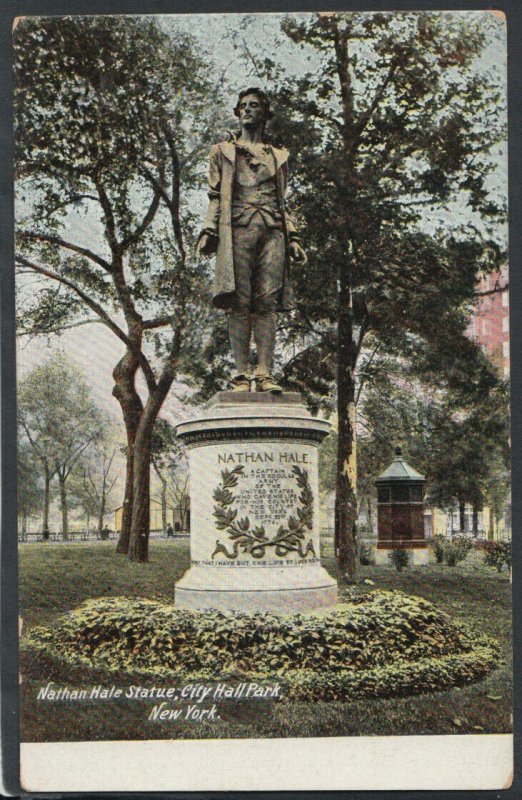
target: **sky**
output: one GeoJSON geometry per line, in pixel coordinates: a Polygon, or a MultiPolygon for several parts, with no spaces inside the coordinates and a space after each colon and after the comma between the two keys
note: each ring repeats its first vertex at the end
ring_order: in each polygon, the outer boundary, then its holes
{"type": "MultiPolygon", "coordinates": [[[[256,14],[252,15],[230,14],[169,15],[157,17],[166,33],[179,31],[192,34],[213,65],[216,78],[225,79],[231,96],[230,107],[231,111],[238,90],[251,83],[263,85],[252,66],[246,66],[236,46],[247,47],[253,55],[275,57],[296,75],[319,67],[317,57],[295,47],[281,31],[282,14],[256,14]]],[[[123,351],[120,342],[102,324],[93,324],[66,331],[62,335],[28,340],[22,336],[18,349],[18,369],[20,378],[37,363],[45,359],[57,349],[62,350],[84,370],[92,375],[92,362],[97,362],[92,384],[93,398],[99,406],[119,420],[120,416],[119,406],[111,395],[113,368],[123,351]]],[[[72,238],[77,244],[91,245],[96,236],[97,222],[90,217],[76,215],[68,217],[70,230],[64,238],[72,238]]],[[[496,69],[505,74],[505,50],[493,35],[477,64],[478,68],[496,69]]],[[[507,185],[507,148],[500,148],[494,155],[498,165],[490,184],[495,190],[505,193],[507,185]]],[[[174,389],[166,402],[162,414],[172,421],[195,411],[186,409],[174,389]]],[[[467,221],[469,214],[463,204],[458,202],[451,207],[451,223],[467,221]]],[[[207,201],[203,192],[194,202],[202,214],[207,201]]],[[[18,206],[18,216],[23,217],[24,208],[18,206]]],[[[489,12],[460,12],[466,14],[489,14],[489,12]]],[[[432,219],[430,224],[436,225],[438,220],[432,219]]]]}

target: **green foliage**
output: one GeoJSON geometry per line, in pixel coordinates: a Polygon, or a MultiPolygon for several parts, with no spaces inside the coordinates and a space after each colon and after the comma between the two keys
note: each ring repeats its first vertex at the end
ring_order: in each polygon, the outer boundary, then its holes
{"type": "Polygon", "coordinates": [[[24,518],[32,515],[39,511],[42,505],[43,495],[41,484],[41,467],[37,457],[28,441],[24,440],[20,440],[18,444],[17,453],[17,501],[18,513],[24,518]]]}
{"type": "Polygon", "coordinates": [[[441,387],[441,381],[431,382],[434,376],[421,375],[420,364],[413,355],[408,361],[389,355],[380,356],[372,351],[362,359],[360,376],[361,390],[358,406],[358,497],[374,496],[374,480],[392,458],[392,444],[399,442],[403,444],[406,459],[428,479],[426,493],[428,502],[441,508],[453,507],[458,498],[479,508],[492,502],[498,516],[504,511],[509,489],[509,388],[481,354],[476,356],[484,368],[476,374],[477,361],[475,357],[462,366],[461,378],[441,387]]]}
{"type": "Polygon", "coordinates": [[[488,566],[496,568],[498,572],[502,571],[504,564],[508,570],[511,569],[512,559],[512,545],[511,541],[496,542],[490,541],[480,542],[480,548],[484,553],[484,563],[488,566]]]}
{"type": "MultiPolygon", "coordinates": [[[[316,736],[407,735],[419,734],[420,719],[424,733],[439,734],[456,733],[451,721],[455,716],[464,719],[463,731],[477,734],[476,724],[483,727],[486,733],[509,733],[512,729],[511,611],[512,607],[511,589],[506,570],[478,569],[469,560],[453,569],[432,564],[400,573],[371,566],[362,571],[380,587],[422,596],[451,617],[455,615],[480,632],[498,640],[502,649],[495,669],[478,682],[436,695],[423,693],[398,700],[366,697],[358,700],[350,697],[334,702],[276,703],[269,713],[252,714],[252,704],[239,704],[232,723],[226,702],[222,720],[206,727],[181,725],[169,727],[170,738],[259,738],[316,736]],[[493,703],[486,694],[503,697],[493,703]]],[[[172,603],[172,587],[191,563],[188,541],[151,540],[150,563],[144,565],[114,558],[113,547],[97,543],[45,547],[23,546],[20,551],[20,603],[23,610],[25,634],[35,625],[54,628],[60,615],[94,597],[152,598],[167,604],[172,603]]],[[[90,738],[118,740],[165,738],[165,728],[147,719],[148,702],[119,703],[117,715],[112,704],[98,704],[95,716],[79,705],[75,713],[71,704],[42,704],[37,699],[38,690],[51,679],[59,685],[87,687],[101,683],[137,684],[135,675],[94,670],[88,665],[74,666],[61,658],[60,651],[48,656],[42,650],[31,648],[21,652],[22,686],[24,701],[23,741],[84,741],[90,738]]],[[[335,568],[331,543],[323,542],[325,566],[329,571],[335,568]]],[[[158,679],[168,683],[169,677],[156,674],[139,678],[142,685],[157,685],[158,679]]],[[[354,593],[369,593],[367,584],[358,583],[354,593]]],[[[265,674],[259,682],[265,684],[275,682],[265,674]]]]}
{"type": "Polygon", "coordinates": [[[396,695],[440,688],[473,680],[492,668],[496,651],[495,643],[456,624],[429,602],[397,592],[375,591],[325,614],[282,616],[271,614],[228,614],[212,611],[198,613],[181,610],[159,602],[121,598],[89,600],[75,610],[59,617],[52,629],[34,628],[25,639],[24,646],[59,655],[68,662],[113,671],[201,679],[277,676],[285,687],[284,695],[290,698],[331,700],[345,696],[396,695]]]}
{"type": "Polygon", "coordinates": [[[437,564],[443,564],[444,558],[445,545],[447,541],[446,537],[445,537],[439,535],[434,538],[433,543],[433,549],[435,560],[437,564]]]}
{"type": "Polygon", "coordinates": [[[436,563],[440,564],[444,563],[451,567],[465,560],[468,554],[473,548],[473,542],[468,536],[457,536],[450,538],[440,535],[435,537],[433,547],[436,563]]]}
{"type": "MultiPolygon", "coordinates": [[[[96,300],[109,316],[121,309],[130,320],[138,307],[141,315],[156,315],[163,321],[153,327],[147,337],[159,356],[168,355],[175,310],[183,303],[184,329],[203,321],[207,290],[205,267],[187,258],[198,222],[186,201],[186,194],[202,187],[204,150],[212,142],[220,105],[210,79],[208,62],[201,58],[190,34],[166,34],[152,17],[79,16],[22,19],[14,34],[16,157],[17,185],[25,216],[18,224],[18,252],[25,270],[44,265],[65,280],[60,292],[46,280],[37,294],[20,281],[19,324],[22,332],[47,333],[77,322],[81,313],[101,316],[73,287],[86,293],[87,300],[96,300]],[[77,217],[87,217],[90,230],[89,249],[77,240],[77,217]],[[120,265],[126,259],[125,276],[120,265]]],[[[183,355],[189,359],[199,341],[195,333],[184,344],[183,355]]]]}
{"type": "Polygon", "coordinates": [[[361,544],[359,551],[359,558],[361,565],[367,566],[375,563],[375,556],[374,549],[371,545],[361,544]]]}
{"type": "Polygon", "coordinates": [[[208,269],[191,257],[199,221],[192,200],[205,181],[202,166],[222,110],[208,64],[190,34],[167,34],[151,16],[25,17],[15,29],[14,48],[17,191],[23,211],[18,220],[16,261],[21,276],[17,284],[20,333],[34,334],[56,332],[85,323],[102,322],[127,349],[114,368],[114,394],[121,407],[126,429],[128,472],[134,471],[134,487],[127,481],[120,549],[141,562],[147,559],[150,448],[148,434],[136,443],[139,427],[150,432],[178,371],[189,370],[208,332],[210,312],[208,269]],[[137,391],[137,373],[142,377],[147,397],[137,391]],[[138,508],[131,500],[142,495],[138,508]]]}
{"type": "Polygon", "coordinates": [[[473,543],[470,538],[463,536],[456,536],[447,542],[444,547],[444,558],[445,562],[448,566],[452,567],[466,559],[467,555],[473,547],[473,543]]]}
{"type": "Polygon", "coordinates": [[[492,502],[498,514],[506,503],[509,468],[509,391],[506,383],[497,379],[477,390],[477,396],[474,403],[464,406],[451,393],[432,410],[429,435],[430,457],[427,467],[430,481],[429,494],[431,502],[443,508],[453,505],[456,499],[461,503],[468,503],[479,509],[488,502],[492,502]]]}
{"type": "Polygon", "coordinates": [[[408,551],[401,549],[394,549],[389,553],[388,557],[393,566],[397,569],[398,572],[402,571],[403,568],[409,566],[409,555],[408,551]]]}
{"type": "Polygon", "coordinates": [[[107,419],[93,403],[90,390],[81,372],[61,354],[57,354],[47,361],[31,370],[19,384],[17,413],[20,435],[31,447],[34,458],[42,464],[51,464],[51,474],[56,473],[66,479],[86,448],[100,439],[106,430],[107,419]]]}
{"type": "Polygon", "coordinates": [[[329,701],[345,698],[372,697],[400,697],[421,692],[431,692],[461,685],[478,680],[494,667],[496,651],[490,646],[478,646],[470,652],[455,656],[451,655],[420,660],[413,663],[397,663],[369,670],[353,671],[346,671],[335,673],[307,673],[303,671],[295,674],[287,697],[294,700],[329,701]]]}
{"type": "Polygon", "coordinates": [[[271,128],[276,142],[286,144],[294,153],[292,194],[310,256],[307,264],[294,266],[301,313],[284,329],[290,342],[300,349],[284,368],[290,380],[308,393],[311,403],[328,394],[336,366],[337,281],[349,280],[353,300],[354,346],[360,354],[360,339],[372,334],[381,354],[399,351],[408,355],[439,350],[444,353],[429,368],[445,380],[459,381],[460,366],[476,357],[478,350],[464,335],[479,273],[498,268],[504,256],[505,195],[488,191],[487,175],[496,169],[490,148],[505,137],[502,73],[480,68],[478,58],[488,40],[502,40],[503,28],[483,14],[473,18],[428,12],[398,17],[362,13],[315,15],[306,20],[288,17],[282,25],[287,36],[313,60],[310,71],[295,78],[288,69],[283,74],[258,62],[278,100],[278,112],[271,128]],[[466,203],[467,225],[451,220],[452,202],[466,203]],[[485,110],[494,109],[491,125],[483,126],[485,110]]]}

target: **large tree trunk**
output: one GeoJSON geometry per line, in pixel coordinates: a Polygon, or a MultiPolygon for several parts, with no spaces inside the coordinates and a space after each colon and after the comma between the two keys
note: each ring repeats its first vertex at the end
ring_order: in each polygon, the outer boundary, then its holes
{"type": "Polygon", "coordinates": [[[117,553],[128,554],[132,518],[133,498],[133,490],[134,474],[133,470],[134,458],[134,444],[136,432],[132,420],[126,420],[127,436],[127,445],[124,495],[122,515],[122,527],[116,549],[117,553]]]}
{"type": "Polygon", "coordinates": [[[42,531],[47,531],[49,528],[49,518],[50,496],[50,488],[51,476],[49,467],[46,463],[44,466],[44,487],[43,504],[43,508],[42,531]]]}
{"type": "Polygon", "coordinates": [[[64,541],[68,541],[68,510],[66,488],[66,480],[64,476],[58,474],[59,483],[60,491],[60,504],[62,519],[62,537],[64,541]]]}
{"type": "Polygon", "coordinates": [[[349,270],[347,266],[346,273],[341,275],[339,283],[338,304],[338,331],[337,372],[338,396],[337,402],[338,432],[336,494],[335,519],[335,545],[338,564],[342,576],[349,581],[354,581],[356,570],[356,526],[357,510],[355,489],[356,485],[355,460],[355,380],[354,372],[355,348],[353,337],[352,303],[349,270]]]}
{"type": "Polygon", "coordinates": [[[166,532],[167,528],[167,484],[166,480],[162,478],[161,480],[162,484],[161,495],[161,504],[162,524],[162,528],[164,533],[166,532]]]}
{"type": "Polygon", "coordinates": [[[141,399],[136,391],[134,382],[136,372],[138,368],[138,359],[128,350],[112,372],[115,383],[112,394],[119,402],[122,410],[127,440],[126,467],[126,475],[122,519],[122,527],[116,550],[118,554],[127,554],[129,549],[133,507],[134,469],[134,452],[136,435],[143,408],[141,399]]]}
{"type": "Polygon", "coordinates": [[[146,562],[148,558],[148,545],[150,529],[150,488],[151,444],[153,429],[160,410],[171,386],[174,376],[174,364],[180,340],[176,340],[171,356],[154,390],[149,393],[149,397],[140,419],[134,444],[134,453],[133,472],[134,476],[132,517],[129,547],[129,559],[133,561],[146,562]]]}
{"type": "Polygon", "coordinates": [[[353,212],[356,207],[356,190],[354,150],[354,98],[348,50],[348,37],[340,32],[336,16],[328,17],[332,34],[337,72],[340,88],[343,122],[342,130],[344,157],[341,173],[343,187],[339,197],[342,203],[339,209],[338,236],[343,245],[343,262],[338,273],[337,342],[337,398],[338,434],[335,521],[335,540],[338,563],[342,577],[350,581],[355,579],[357,557],[356,534],[357,505],[356,500],[355,439],[355,372],[357,349],[354,339],[352,286],[353,254],[348,251],[354,247],[356,226],[353,212]],[[350,211],[348,213],[345,198],[350,198],[350,211]]]}
{"type": "Polygon", "coordinates": [[[150,489],[151,441],[154,424],[174,379],[174,365],[178,356],[181,339],[179,332],[175,334],[170,354],[160,378],[156,383],[153,375],[146,375],[149,394],[145,408],[135,388],[135,376],[140,364],[139,358],[134,354],[141,348],[141,339],[143,331],[138,320],[130,324],[129,336],[135,344],[135,352],[129,349],[113,371],[115,383],[113,394],[118,400],[122,409],[127,433],[127,464],[125,496],[122,519],[122,531],[116,552],[128,553],[129,560],[143,562],[148,561],[148,542],[150,530],[150,489]]]}
{"type": "Polygon", "coordinates": [[[494,512],[492,507],[490,507],[489,510],[489,522],[488,537],[489,541],[494,539],[495,527],[495,517],[494,512]]]}
{"type": "Polygon", "coordinates": [[[459,520],[460,534],[465,532],[465,501],[459,499],[459,520]]]}
{"type": "Polygon", "coordinates": [[[134,462],[133,466],[134,474],[132,515],[131,530],[128,555],[131,561],[147,562],[148,558],[148,545],[150,529],[150,472],[151,462],[150,449],[152,430],[155,419],[148,422],[142,419],[136,438],[134,450],[134,462]]]}
{"type": "Polygon", "coordinates": [[[105,498],[103,494],[102,495],[98,516],[98,530],[100,534],[104,526],[105,506],[105,498]]]}
{"type": "Polygon", "coordinates": [[[477,505],[474,504],[472,508],[472,528],[473,536],[476,538],[478,535],[478,514],[479,510],[477,505]]]}

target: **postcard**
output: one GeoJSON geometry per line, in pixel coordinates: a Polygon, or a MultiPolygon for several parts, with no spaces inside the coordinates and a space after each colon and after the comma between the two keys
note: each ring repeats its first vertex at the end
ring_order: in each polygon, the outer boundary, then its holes
{"type": "Polygon", "coordinates": [[[503,789],[513,781],[512,698],[509,292],[507,216],[506,20],[501,11],[347,12],[306,13],[24,16],[13,29],[15,126],[18,484],[21,657],[21,782],[27,792],[407,789],[503,789]]]}

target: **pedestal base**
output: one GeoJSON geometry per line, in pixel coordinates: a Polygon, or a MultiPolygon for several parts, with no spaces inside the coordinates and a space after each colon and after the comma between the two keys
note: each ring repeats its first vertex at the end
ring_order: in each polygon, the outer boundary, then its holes
{"type": "Polygon", "coordinates": [[[250,568],[228,568],[225,575],[211,568],[193,566],[175,586],[175,605],[180,608],[195,610],[214,609],[220,611],[239,611],[245,613],[295,613],[301,611],[331,606],[337,603],[337,584],[323,568],[318,566],[308,568],[305,575],[302,569],[250,568]]]}
{"type": "Polygon", "coordinates": [[[191,511],[191,567],[175,587],[175,602],[178,607],[197,610],[213,608],[222,611],[295,613],[333,605],[337,602],[337,584],[320,565],[318,486],[318,445],[329,431],[330,423],[313,417],[301,403],[299,395],[292,393],[279,395],[223,392],[218,394],[198,418],[177,425],[178,436],[186,444],[189,456],[191,511]]]}

